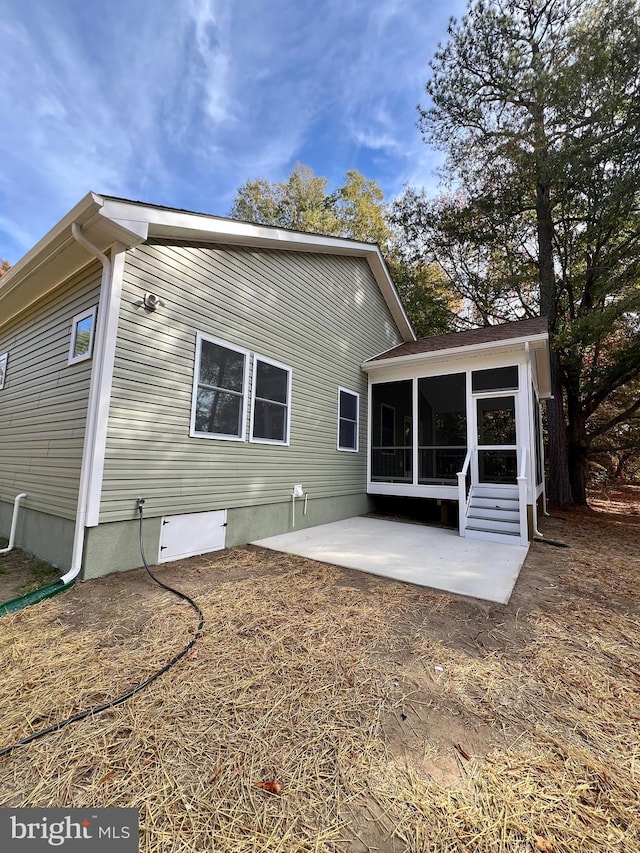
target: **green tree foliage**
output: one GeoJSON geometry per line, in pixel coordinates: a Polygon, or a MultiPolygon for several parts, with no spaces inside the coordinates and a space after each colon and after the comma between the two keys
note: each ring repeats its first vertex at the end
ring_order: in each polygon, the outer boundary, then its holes
{"type": "Polygon", "coordinates": [[[263,179],[250,180],[238,189],[230,214],[234,218],[252,222],[378,243],[383,249],[387,247],[392,235],[387,219],[387,208],[382,190],[374,181],[367,179],[355,169],[346,172],[344,185],[329,194],[327,177],[316,176],[310,167],[298,163],[285,182],[271,183],[263,179]]]}
{"type": "Polygon", "coordinates": [[[345,176],[345,184],[329,196],[329,204],[336,221],[336,234],[362,241],[371,241],[377,243],[383,252],[388,252],[393,235],[388,219],[388,211],[381,188],[372,180],[366,179],[358,170],[348,170],[345,176]]]}
{"type": "Polygon", "coordinates": [[[411,262],[404,259],[400,251],[391,251],[387,257],[387,265],[408,317],[418,338],[448,333],[460,327],[459,314],[461,307],[461,302],[452,292],[447,278],[438,263],[411,262]]]}
{"type": "Polygon", "coordinates": [[[435,201],[408,190],[396,206],[395,218],[424,262],[437,261],[463,300],[470,320],[485,323],[540,313],[549,317],[552,340],[552,379],[555,398],[547,405],[551,470],[550,497],[557,502],[586,501],[587,462],[595,442],[636,416],[640,404],[623,390],[640,377],[640,109],[640,11],[637,0],[491,0],[470,5],[464,19],[450,24],[448,42],[435,53],[427,86],[432,105],[421,111],[420,126],[426,140],[446,151],[450,189],[435,201]]]}
{"type": "Polygon", "coordinates": [[[435,199],[429,199],[424,190],[419,192],[413,188],[406,188],[402,196],[393,203],[393,221],[404,236],[405,253],[416,265],[422,260],[437,266],[450,291],[458,296],[459,325],[468,327],[512,320],[515,312],[523,316],[537,316],[537,268],[530,244],[533,238],[526,223],[521,233],[513,216],[503,215],[501,211],[486,207],[476,199],[470,199],[465,193],[443,194],[435,199]]]}
{"type": "Polygon", "coordinates": [[[327,178],[316,176],[308,166],[297,164],[285,182],[271,183],[262,179],[248,181],[238,189],[230,214],[234,218],[252,222],[377,243],[381,250],[406,311],[418,337],[450,331],[455,320],[457,304],[449,292],[448,283],[436,264],[425,264],[421,259],[410,257],[390,217],[390,212],[382,191],[375,181],[367,179],[357,170],[348,170],[342,185],[329,194],[327,178]]]}
{"type": "Polygon", "coordinates": [[[234,218],[256,223],[281,226],[280,227],[325,234],[334,234],[337,224],[327,192],[328,180],[323,177],[316,176],[311,168],[297,163],[294,169],[286,181],[279,183],[271,183],[263,179],[259,179],[248,181],[238,189],[230,214],[234,218]]]}
{"type": "Polygon", "coordinates": [[[589,458],[592,474],[597,478],[613,484],[626,483],[640,484],[640,408],[637,403],[640,399],[640,379],[625,385],[610,395],[606,402],[599,407],[590,422],[590,431],[592,438],[591,450],[589,458]]]}

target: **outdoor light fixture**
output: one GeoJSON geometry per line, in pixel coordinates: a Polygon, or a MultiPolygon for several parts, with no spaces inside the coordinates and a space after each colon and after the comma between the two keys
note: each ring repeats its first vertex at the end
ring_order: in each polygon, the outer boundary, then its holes
{"type": "Polygon", "coordinates": [[[155,311],[158,307],[162,307],[166,304],[164,300],[160,297],[155,294],[147,291],[144,295],[143,302],[144,307],[149,311],[155,311]]]}

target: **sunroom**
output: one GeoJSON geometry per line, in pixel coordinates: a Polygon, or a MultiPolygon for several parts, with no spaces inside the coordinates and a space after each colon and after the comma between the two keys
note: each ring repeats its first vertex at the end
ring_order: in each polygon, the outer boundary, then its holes
{"type": "Polygon", "coordinates": [[[525,320],[404,343],[363,363],[362,367],[369,377],[367,490],[370,495],[388,495],[458,502],[460,536],[525,545],[537,528],[538,498],[544,499],[544,458],[540,406],[540,400],[550,396],[549,346],[546,317],[525,320]]]}

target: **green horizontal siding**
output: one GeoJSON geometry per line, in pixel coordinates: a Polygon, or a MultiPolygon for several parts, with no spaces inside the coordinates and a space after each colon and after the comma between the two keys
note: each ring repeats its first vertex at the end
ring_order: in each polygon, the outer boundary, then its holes
{"type": "MultiPolygon", "coordinates": [[[[110,410],[100,521],[132,519],[138,495],[147,498],[146,513],[156,515],[268,504],[289,500],[293,483],[302,483],[314,499],[361,494],[366,490],[366,377],[359,366],[362,361],[402,341],[368,266],[364,259],[289,252],[158,244],[140,247],[127,255],[110,410]],[[292,367],[291,445],[280,446],[189,437],[196,336],[199,331],[292,367]],[[336,451],[338,385],[360,393],[360,453],[336,451]],[[146,290],[159,294],[167,304],[154,313],[145,312],[141,300],[146,290]]],[[[247,404],[247,438],[249,434],[249,408],[247,404]]]]}
{"type": "Polygon", "coordinates": [[[24,506],[42,513],[73,520],[76,514],[87,405],[92,361],[67,365],[73,316],[98,303],[102,267],[92,263],[0,330],[0,354],[10,353],[4,389],[0,393],[0,500],[7,501],[23,490],[29,494],[24,506]]]}

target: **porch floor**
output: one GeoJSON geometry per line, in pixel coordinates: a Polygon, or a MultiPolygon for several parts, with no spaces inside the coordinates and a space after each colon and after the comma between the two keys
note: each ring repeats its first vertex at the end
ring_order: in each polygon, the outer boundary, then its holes
{"type": "Polygon", "coordinates": [[[251,544],[411,583],[502,604],[507,603],[527,554],[528,547],[462,538],[454,530],[366,517],[355,517],[348,519],[262,539],[251,544]]]}

